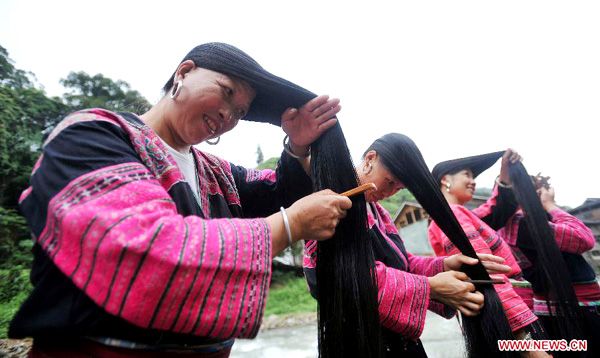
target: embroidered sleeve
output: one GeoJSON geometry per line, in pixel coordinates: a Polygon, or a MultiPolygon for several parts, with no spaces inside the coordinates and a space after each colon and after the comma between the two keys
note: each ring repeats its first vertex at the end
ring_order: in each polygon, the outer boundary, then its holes
{"type": "Polygon", "coordinates": [[[584,224],[580,220],[564,211],[555,208],[550,214],[553,220],[549,223],[554,232],[556,241],[561,251],[576,254],[580,254],[592,249],[595,241],[592,231],[584,224]]]}
{"type": "MultiPolygon", "coordinates": [[[[456,311],[451,308],[429,298],[429,283],[425,276],[415,274],[387,267],[383,263],[376,261],[376,269],[380,323],[385,327],[411,339],[417,339],[422,332],[427,309],[439,314],[446,318],[452,317],[456,311]]],[[[304,253],[304,271],[312,295],[317,299],[316,276],[317,241],[306,241],[304,253]]]]}
{"type": "Polygon", "coordinates": [[[413,273],[429,277],[434,276],[439,273],[444,271],[444,267],[443,262],[446,257],[428,257],[424,256],[412,255],[411,253],[407,252],[410,267],[410,271],[413,273]]]}
{"type": "Polygon", "coordinates": [[[21,209],[25,212],[37,242],[61,271],[81,290],[107,312],[140,327],[208,337],[254,337],[258,332],[269,286],[271,249],[270,228],[263,219],[204,219],[194,216],[184,217],[178,214],[173,201],[156,177],[140,159],[123,130],[109,121],[90,121],[71,125],[63,130],[46,145],[43,157],[32,177],[32,186],[22,198],[21,209]]]}
{"type": "Polygon", "coordinates": [[[495,186],[491,197],[483,204],[472,210],[472,212],[494,230],[498,230],[506,225],[507,222],[517,209],[518,205],[512,189],[495,186]]]}
{"type": "Polygon", "coordinates": [[[309,177],[296,159],[292,158],[284,151],[282,154],[275,171],[268,169],[259,170],[257,169],[248,169],[233,165],[232,164],[231,168],[240,196],[241,203],[245,217],[266,217],[278,211],[281,206],[288,207],[302,197],[312,193],[312,183],[309,177]]]}

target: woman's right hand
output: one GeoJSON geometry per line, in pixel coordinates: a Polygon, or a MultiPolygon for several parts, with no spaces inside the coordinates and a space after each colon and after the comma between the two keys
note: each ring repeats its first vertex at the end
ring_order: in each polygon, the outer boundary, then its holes
{"type": "Polygon", "coordinates": [[[523,160],[522,156],[512,148],[508,148],[505,152],[502,157],[501,166],[500,177],[500,181],[506,184],[512,184],[509,176],[509,166],[518,162],[522,162],[523,160]]]}
{"type": "Polygon", "coordinates": [[[467,316],[473,316],[477,315],[483,306],[484,302],[484,297],[482,293],[476,291],[474,283],[464,282],[470,278],[465,273],[457,271],[447,271],[428,278],[430,285],[430,297],[456,309],[467,316]]]}
{"type": "Polygon", "coordinates": [[[350,199],[340,195],[328,189],[326,189],[307,196],[297,201],[286,210],[289,218],[292,235],[295,240],[307,239],[324,240],[331,238],[334,234],[339,221],[346,216],[346,211],[352,207],[352,203],[350,199]]]}

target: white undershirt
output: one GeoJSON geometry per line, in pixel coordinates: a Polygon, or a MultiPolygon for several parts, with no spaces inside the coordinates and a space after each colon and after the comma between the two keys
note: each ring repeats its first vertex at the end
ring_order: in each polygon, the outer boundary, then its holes
{"type": "Polygon", "coordinates": [[[191,151],[186,154],[183,154],[177,151],[170,146],[161,138],[161,140],[175,160],[184,177],[197,197],[199,196],[198,187],[197,177],[194,158],[191,151]]]}

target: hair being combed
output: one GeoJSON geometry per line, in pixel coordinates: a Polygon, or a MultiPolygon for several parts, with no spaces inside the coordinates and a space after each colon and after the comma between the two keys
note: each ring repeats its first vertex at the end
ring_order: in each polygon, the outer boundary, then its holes
{"type": "MultiPolygon", "coordinates": [[[[367,215],[365,197],[360,195],[352,198],[353,204],[345,219],[341,220],[332,239],[318,243],[318,248],[316,273],[318,294],[318,325],[319,353],[321,357],[381,357],[381,332],[379,320],[374,256],[367,228],[367,215]]],[[[323,134],[312,146],[311,174],[314,190],[330,189],[336,192],[342,192],[357,186],[359,182],[339,123],[323,134]]]]}

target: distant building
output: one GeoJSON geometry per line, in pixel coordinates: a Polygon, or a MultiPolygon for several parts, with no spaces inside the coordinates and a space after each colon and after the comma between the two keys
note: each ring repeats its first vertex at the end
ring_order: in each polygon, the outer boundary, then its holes
{"type": "Polygon", "coordinates": [[[573,209],[569,210],[569,213],[582,221],[586,226],[590,228],[595,238],[595,246],[589,251],[583,254],[584,258],[592,265],[597,274],[600,274],[600,198],[589,198],[581,205],[573,209]]]}
{"type": "MultiPolygon", "coordinates": [[[[393,218],[394,223],[399,232],[402,239],[408,251],[413,254],[418,255],[435,256],[428,237],[428,228],[430,221],[429,216],[418,202],[404,201],[397,211],[393,218]]],[[[488,200],[489,196],[481,195],[474,195],[473,200],[464,205],[468,208],[472,209],[484,203],[488,200]]]]}
{"type": "Polygon", "coordinates": [[[418,202],[404,201],[393,218],[394,223],[399,232],[402,239],[408,252],[417,255],[435,256],[433,250],[429,242],[428,235],[429,216],[418,202]]]}

